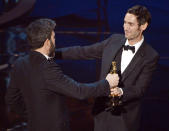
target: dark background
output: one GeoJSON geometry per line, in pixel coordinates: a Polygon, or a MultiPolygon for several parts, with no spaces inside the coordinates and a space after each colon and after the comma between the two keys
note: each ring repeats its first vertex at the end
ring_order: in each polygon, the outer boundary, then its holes
{"type": "MultiPolygon", "coordinates": [[[[32,21],[38,18],[50,18],[56,21],[57,27],[55,31],[56,35],[56,44],[58,48],[76,45],[89,45],[107,38],[113,33],[123,33],[123,19],[127,9],[134,5],[138,4],[146,6],[152,14],[152,23],[144,34],[145,40],[158,51],[160,55],[160,59],[150,87],[147,92],[143,100],[143,108],[142,131],[169,131],[169,77],[168,79],[169,71],[169,1],[167,0],[112,0],[0,0],[0,131],[6,128],[12,128],[15,130],[19,130],[19,128],[13,128],[18,125],[25,127],[21,116],[14,113],[8,112],[8,107],[5,106],[4,97],[9,79],[8,76],[12,64],[18,57],[27,53],[28,49],[26,41],[26,36],[24,28],[32,21]]],[[[91,111],[93,100],[92,98],[84,101],[79,101],[72,98],[67,98],[67,104],[68,102],[71,118],[71,127],[73,131],[92,131],[93,125],[91,111]]],[[[77,61],[56,61],[61,65],[64,72],[66,74],[81,82],[92,82],[98,79],[99,75],[100,61],[98,60],[86,61],[81,60],[77,61]]],[[[20,130],[24,130],[25,128],[20,128],[20,130]]]]}

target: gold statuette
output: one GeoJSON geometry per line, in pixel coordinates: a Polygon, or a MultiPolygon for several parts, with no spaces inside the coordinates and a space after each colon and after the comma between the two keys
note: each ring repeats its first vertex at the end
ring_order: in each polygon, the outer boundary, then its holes
{"type": "MultiPolygon", "coordinates": [[[[119,97],[113,94],[109,96],[111,100],[111,104],[113,108],[114,107],[118,105],[119,97]]],[[[117,69],[116,62],[114,61],[112,61],[112,67],[110,71],[111,74],[117,74],[117,69]]],[[[114,86],[113,88],[115,88],[114,86]]]]}
{"type": "MultiPolygon", "coordinates": [[[[117,69],[116,62],[114,61],[112,61],[112,67],[110,71],[111,74],[117,74],[117,69]]],[[[113,97],[114,97],[114,95],[110,95],[113,97]]],[[[114,86],[113,88],[115,88],[114,86]]]]}
{"type": "Polygon", "coordinates": [[[114,61],[112,61],[112,68],[110,72],[112,74],[117,74],[117,69],[116,62],[114,61]]]}

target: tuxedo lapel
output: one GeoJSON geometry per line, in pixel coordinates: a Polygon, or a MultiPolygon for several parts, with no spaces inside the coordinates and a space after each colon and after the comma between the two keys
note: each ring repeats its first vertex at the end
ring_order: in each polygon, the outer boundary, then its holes
{"type": "Polygon", "coordinates": [[[103,59],[102,63],[104,63],[104,65],[102,67],[102,71],[105,71],[101,73],[103,74],[101,75],[105,75],[109,72],[112,62],[116,56],[117,52],[119,51],[122,46],[123,45],[124,45],[126,39],[125,38],[123,39],[117,44],[112,44],[108,47],[107,48],[105,51],[105,54],[102,54],[104,55],[102,56],[107,58],[103,59]]]}
{"type": "Polygon", "coordinates": [[[127,77],[134,69],[134,68],[139,67],[139,66],[142,62],[144,60],[144,56],[145,42],[143,42],[143,43],[140,48],[139,48],[137,52],[127,67],[122,74],[122,81],[124,81],[127,77]]]}

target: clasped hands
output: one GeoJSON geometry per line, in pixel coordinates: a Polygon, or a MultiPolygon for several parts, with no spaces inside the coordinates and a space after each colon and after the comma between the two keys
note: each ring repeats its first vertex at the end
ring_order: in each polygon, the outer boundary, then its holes
{"type": "Polygon", "coordinates": [[[108,82],[110,86],[111,97],[112,96],[119,96],[119,97],[123,95],[123,93],[122,89],[118,87],[119,82],[119,78],[118,74],[111,74],[109,73],[106,77],[106,79],[108,82]]]}

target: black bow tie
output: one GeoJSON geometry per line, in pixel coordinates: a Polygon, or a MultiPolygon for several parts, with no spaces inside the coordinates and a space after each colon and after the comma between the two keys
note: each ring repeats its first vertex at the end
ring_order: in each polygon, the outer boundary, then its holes
{"type": "Polygon", "coordinates": [[[124,45],[123,49],[124,47],[124,50],[131,50],[133,54],[134,52],[135,54],[135,46],[124,45]]]}

